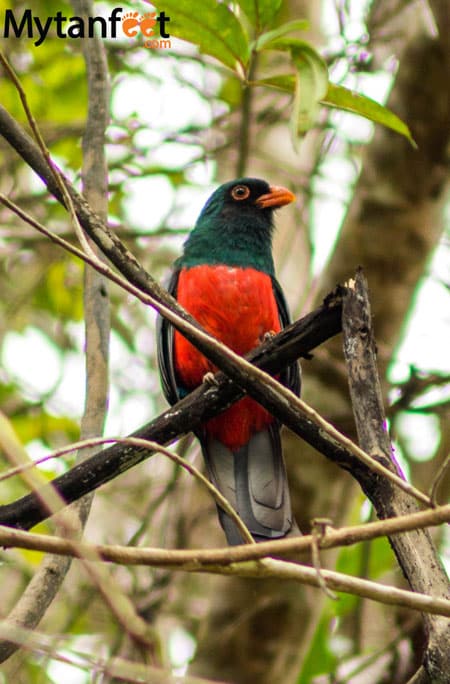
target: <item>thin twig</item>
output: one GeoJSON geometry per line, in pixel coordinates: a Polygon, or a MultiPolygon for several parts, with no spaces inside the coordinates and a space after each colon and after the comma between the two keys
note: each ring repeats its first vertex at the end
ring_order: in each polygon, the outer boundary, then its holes
{"type": "MultiPolygon", "coordinates": [[[[83,671],[90,677],[95,673],[100,673],[133,684],[142,684],[142,682],[150,682],[154,684],[176,684],[170,672],[153,666],[118,657],[103,656],[98,653],[92,655],[73,648],[72,636],[59,634],[58,638],[64,648],[59,651],[55,649],[54,638],[39,632],[22,628],[17,625],[10,625],[0,621],[0,639],[9,639],[22,648],[37,654],[40,656],[45,655],[53,661],[61,662],[83,671]]],[[[183,684],[226,684],[217,680],[211,680],[187,675],[183,675],[182,680],[183,684]]]]}
{"type": "Polygon", "coordinates": [[[438,505],[437,498],[437,493],[440,485],[445,474],[449,468],[450,464],[450,455],[449,453],[441,464],[435,477],[432,484],[430,491],[430,498],[434,505],[438,505]]]}
{"type": "Polygon", "coordinates": [[[74,451],[89,449],[106,444],[117,444],[130,445],[142,448],[164,455],[195,477],[210,493],[216,502],[233,520],[246,542],[252,544],[256,543],[246,526],[224,495],[194,466],[176,453],[153,441],[135,437],[101,437],[97,438],[90,438],[76,442],[55,451],[35,461],[30,461],[9,470],[1,476],[0,480],[23,473],[50,459],[58,458],[74,451]]]}
{"type": "Polygon", "coordinates": [[[312,536],[311,545],[311,554],[313,566],[316,571],[320,587],[327,597],[331,598],[333,600],[338,600],[337,595],[328,588],[322,571],[320,559],[320,543],[324,536],[326,531],[326,527],[333,522],[329,519],[317,518],[312,521],[311,529],[312,531],[311,538],[312,536]]]}
{"type": "Polygon", "coordinates": [[[29,105],[25,90],[23,88],[18,78],[3,52],[0,49],[0,60],[8,76],[14,85],[19,95],[29,124],[38,146],[59,189],[63,197],[76,233],[82,246],[89,255],[92,251],[92,249],[87,241],[78,219],[74,205],[68,189],[68,181],[57,166],[53,161],[29,105]]]}

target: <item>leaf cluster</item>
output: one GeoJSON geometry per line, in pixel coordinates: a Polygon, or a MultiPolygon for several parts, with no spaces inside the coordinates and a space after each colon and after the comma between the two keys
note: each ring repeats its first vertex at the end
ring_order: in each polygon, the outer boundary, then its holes
{"type": "Polygon", "coordinates": [[[194,12],[191,0],[169,0],[164,4],[165,10],[172,12],[171,32],[174,36],[197,45],[202,54],[215,58],[247,87],[277,88],[293,94],[291,117],[291,131],[294,143],[316,123],[319,109],[321,105],[354,113],[389,128],[406,137],[414,144],[409,128],[402,120],[387,108],[374,101],[343,86],[331,82],[326,61],[311,43],[296,36],[300,32],[304,32],[310,27],[305,19],[294,19],[282,24],[278,22],[281,0],[275,2],[242,0],[230,5],[210,0],[202,2],[201,12],[194,12]],[[253,66],[259,55],[274,51],[282,51],[288,55],[287,72],[268,76],[261,75],[256,81],[252,79],[253,66]]]}

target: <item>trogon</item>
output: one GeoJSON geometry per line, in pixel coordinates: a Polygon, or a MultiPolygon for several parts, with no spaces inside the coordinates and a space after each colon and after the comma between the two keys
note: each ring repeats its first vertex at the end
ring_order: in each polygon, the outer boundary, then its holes
{"type": "MultiPolygon", "coordinates": [[[[293,201],[295,197],[288,189],[269,185],[266,181],[254,178],[241,178],[221,185],[209,198],[185,244],[182,256],[175,263],[168,289],[183,307],[211,334],[240,355],[244,355],[261,343],[267,334],[277,333],[290,322],[286,301],[275,276],[272,252],[272,239],[274,228],[274,210],[293,201]]],[[[201,445],[210,479],[235,508],[256,541],[275,539],[299,532],[293,517],[280,437],[280,423],[251,397],[244,397],[222,413],[204,423],[196,432],[201,445]]],[[[158,318],[158,361],[165,397],[172,404],[201,384],[206,374],[218,369],[164,319],[158,318]]],[[[280,373],[279,380],[297,394],[301,391],[299,367],[296,362],[280,373]]],[[[219,518],[229,544],[242,544],[241,536],[231,518],[218,506],[219,518]]]]}

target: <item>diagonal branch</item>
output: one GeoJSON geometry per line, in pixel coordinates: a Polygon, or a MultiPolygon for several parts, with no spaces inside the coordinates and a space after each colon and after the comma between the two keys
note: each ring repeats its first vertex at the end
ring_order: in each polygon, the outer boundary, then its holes
{"type": "MultiPolygon", "coordinates": [[[[70,195],[78,217],[90,236],[121,271],[149,295],[151,305],[164,316],[209,359],[214,363],[241,387],[293,430],[310,442],[299,423],[304,422],[305,404],[276,383],[271,377],[263,373],[216,340],[205,333],[189,314],[145,272],[117,237],[111,234],[98,217],[94,215],[75,190],[71,187],[70,195]]],[[[64,205],[64,201],[59,194],[59,186],[55,186],[53,173],[48,173],[48,163],[40,158],[40,152],[33,143],[4,109],[0,107],[0,131],[23,157],[42,177],[47,186],[64,205]]],[[[328,432],[326,442],[342,441],[337,434],[325,426],[323,420],[321,425],[313,428],[316,434],[313,444],[322,437],[320,427],[328,432]]],[[[394,474],[388,473],[389,477],[397,479],[397,484],[407,489],[425,503],[429,503],[428,498],[405,483],[394,474]]],[[[351,449],[351,443],[347,440],[346,445],[349,451],[357,452],[358,448],[351,449]]],[[[357,456],[364,457],[361,451],[357,456]]]]}
{"type": "Polygon", "coordinates": [[[92,655],[75,647],[68,636],[58,635],[59,649],[55,649],[55,637],[33,630],[28,630],[16,625],[12,626],[0,621],[0,639],[11,639],[16,646],[35,654],[40,658],[45,657],[83,671],[86,681],[98,681],[98,676],[102,676],[102,681],[106,681],[123,682],[130,684],[142,684],[142,682],[150,682],[154,684],[173,684],[178,681],[184,684],[227,684],[226,682],[185,675],[181,678],[174,678],[171,671],[148,664],[137,662],[128,658],[107,656],[100,652],[92,655]]]}
{"type": "MultiPolygon", "coordinates": [[[[234,369],[237,381],[245,386],[250,394],[301,437],[331,460],[347,470],[358,480],[365,491],[370,488],[374,469],[395,479],[410,493],[417,494],[413,488],[336,432],[312,411],[305,416],[303,404],[290,394],[286,399],[284,389],[269,376],[270,385],[258,378],[244,374],[244,381],[240,380],[239,369],[234,369]],[[275,390],[278,385],[280,394],[275,390]]],[[[251,353],[247,359],[256,365],[249,365],[255,373],[260,366],[274,374],[301,355],[306,355],[318,344],[339,331],[340,325],[341,295],[340,291],[327,299],[323,306],[289,327],[251,353]]],[[[165,444],[184,433],[194,429],[241,397],[243,393],[219,372],[216,386],[203,385],[156,419],[136,432],[133,436],[165,444]]],[[[145,449],[121,447],[115,445],[100,453],[56,479],[52,483],[63,497],[69,502],[83,495],[148,457],[152,453],[145,449]]],[[[45,514],[35,495],[31,494],[15,502],[0,508],[0,523],[28,529],[44,518],[45,514]]],[[[418,491],[417,496],[427,504],[430,500],[418,491]]]]}
{"type": "MultiPolygon", "coordinates": [[[[302,432],[297,430],[297,416],[305,414],[321,427],[329,437],[336,439],[354,455],[377,473],[385,476],[425,505],[432,505],[431,499],[371,456],[366,453],[345,436],[341,434],[331,425],[291,391],[281,385],[265,372],[257,368],[218,341],[201,331],[193,329],[194,337],[207,344],[208,348],[223,353],[222,361],[228,370],[227,374],[241,387],[270,411],[302,436],[302,432]],[[290,407],[286,416],[284,410],[286,403],[290,407]]],[[[71,253],[76,255],[111,280],[139,298],[142,302],[152,304],[152,298],[131,285],[99,259],[90,247],[89,253],[83,252],[59,237],[40,224],[0,193],[0,201],[32,226],[71,253]]],[[[182,329],[191,324],[182,320],[182,329]]]]}
{"type": "MultiPolygon", "coordinates": [[[[309,354],[312,349],[340,331],[341,305],[341,295],[337,293],[325,301],[323,305],[260,346],[249,355],[248,359],[254,364],[274,374],[300,356],[309,354]]],[[[132,436],[164,444],[169,443],[225,409],[244,395],[242,391],[221,373],[217,373],[217,385],[204,384],[157,418],[135,432],[132,436]]],[[[149,457],[153,453],[146,449],[132,446],[115,445],[96,454],[53,481],[49,486],[54,486],[68,503],[77,499],[149,457]]],[[[358,460],[336,440],[330,440],[313,421],[301,415],[297,422],[297,431],[301,433],[304,439],[323,452],[331,459],[348,469],[357,468],[358,460]]],[[[29,529],[48,516],[36,494],[32,493],[12,503],[0,507],[0,524],[29,529]]]]}

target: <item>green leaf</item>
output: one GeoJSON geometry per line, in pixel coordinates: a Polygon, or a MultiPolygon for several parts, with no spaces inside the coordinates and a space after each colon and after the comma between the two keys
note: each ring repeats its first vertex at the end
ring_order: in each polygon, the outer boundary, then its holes
{"type": "Polygon", "coordinates": [[[255,42],[253,46],[256,51],[259,51],[263,49],[270,49],[273,42],[291,32],[297,30],[306,31],[309,27],[309,22],[306,20],[293,20],[271,31],[262,34],[255,42]]]}
{"type": "Polygon", "coordinates": [[[293,37],[282,37],[275,39],[271,41],[270,49],[295,52],[305,51],[310,53],[324,64],[325,64],[324,60],[309,42],[293,37]]]}
{"type": "Polygon", "coordinates": [[[238,4],[245,13],[251,24],[255,27],[257,32],[272,22],[276,15],[281,5],[281,0],[238,0],[238,4]]]}
{"type": "Polygon", "coordinates": [[[291,118],[291,129],[294,142],[297,140],[298,136],[303,134],[313,126],[317,118],[320,106],[320,102],[327,92],[328,82],[328,71],[326,63],[322,58],[309,44],[296,41],[291,50],[292,60],[296,70],[293,108],[291,118]]]}
{"type": "Polygon", "coordinates": [[[232,76],[223,80],[219,93],[219,98],[229,105],[232,110],[233,110],[240,106],[242,102],[243,91],[241,82],[234,76],[232,76]]]}
{"type": "Polygon", "coordinates": [[[33,304],[41,309],[57,316],[61,320],[71,320],[80,321],[83,317],[83,302],[81,282],[81,268],[78,262],[71,258],[54,262],[46,268],[45,278],[38,284],[33,293],[33,304]]]}
{"type": "Polygon", "coordinates": [[[291,130],[295,146],[298,137],[311,128],[316,120],[320,103],[327,93],[328,83],[328,71],[326,63],[321,56],[308,42],[293,38],[280,38],[271,42],[270,46],[272,49],[287,50],[291,52],[292,63],[296,71],[295,76],[285,75],[262,80],[256,83],[263,84],[294,92],[294,100],[291,118],[291,130]]]}
{"type": "Polygon", "coordinates": [[[55,416],[42,411],[38,413],[25,414],[14,417],[10,420],[22,443],[26,444],[34,440],[41,440],[47,445],[51,445],[55,440],[76,441],[80,437],[79,425],[72,419],[68,417],[55,416]]]}
{"type": "Polygon", "coordinates": [[[294,74],[282,74],[258,80],[253,82],[253,85],[258,86],[265,86],[270,87],[288,92],[293,93],[295,89],[295,84],[296,80],[294,74]]]}
{"type": "Polygon", "coordinates": [[[331,631],[330,626],[331,616],[327,614],[329,611],[325,608],[324,614],[316,629],[315,633],[309,643],[309,649],[303,661],[300,673],[297,680],[298,684],[310,683],[317,675],[324,674],[332,675],[338,663],[338,659],[332,652],[329,645],[331,631]]]}
{"type": "Polygon", "coordinates": [[[356,92],[339,85],[329,83],[327,92],[322,101],[324,105],[357,114],[376,123],[380,124],[406,137],[415,148],[416,144],[407,125],[396,115],[387,108],[373,100],[356,92]]]}
{"type": "MultiPolygon", "coordinates": [[[[329,82],[326,94],[321,100],[321,104],[355,114],[382,125],[406,137],[415,148],[416,144],[407,125],[396,115],[387,108],[371,99],[346,88],[329,82]]],[[[255,81],[252,85],[258,85],[265,86],[293,93],[295,89],[295,76],[291,74],[283,74],[255,81]]]]}
{"type": "Polygon", "coordinates": [[[198,46],[201,52],[217,59],[226,66],[235,71],[238,62],[244,67],[248,64],[249,52],[248,39],[242,25],[236,16],[225,3],[219,3],[215,0],[203,0],[195,11],[192,0],[169,0],[163,2],[166,14],[171,13],[170,30],[171,35],[194,44],[198,46]]]}

